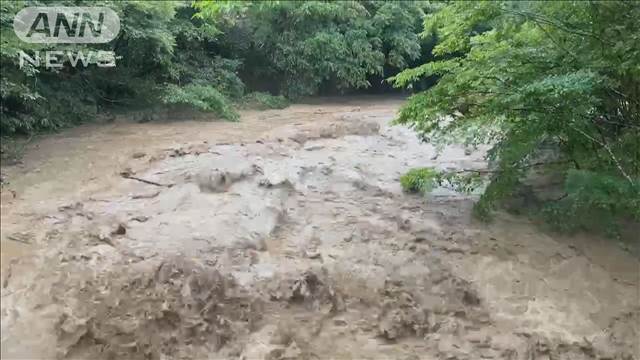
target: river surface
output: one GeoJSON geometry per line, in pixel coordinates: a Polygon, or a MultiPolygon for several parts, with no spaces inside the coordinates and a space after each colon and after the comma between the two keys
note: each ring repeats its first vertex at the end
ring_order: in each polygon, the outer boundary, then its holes
{"type": "Polygon", "coordinates": [[[9,182],[2,191],[2,358],[135,359],[213,358],[275,359],[640,359],[638,344],[640,262],[612,241],[585,235],[569,237],[546,233],[525,219],[500,213],[492,224],[477,223],[470,215],[475,197],[439,188],[427,197],[402,193],[398,177],[413,167],[429,166],[441,169],[485,169],[484,148],[446,147],[439,152],[429,144],[421,143],[410,129],[390,124],[403,99],[364,97],[321,99],[280,110],[243,112],[240,122],[169,121],[140,124],[124,120],[84,126],[35,139],[28,146],[21,166],[2,168],[9,182]]]}

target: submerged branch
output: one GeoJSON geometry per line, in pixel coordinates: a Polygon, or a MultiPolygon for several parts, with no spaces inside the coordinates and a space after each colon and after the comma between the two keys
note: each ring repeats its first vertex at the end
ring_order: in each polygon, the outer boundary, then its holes
{"type": "Polygon", "coordinates": [[[170,188],[175,184],[163,184],[137,177],[133,176],[129,174],[124,173],[122,174],[121,174],[123,178],[130,179],[142,182],[148,184],[162,187],[166,187],[170,188]]]}

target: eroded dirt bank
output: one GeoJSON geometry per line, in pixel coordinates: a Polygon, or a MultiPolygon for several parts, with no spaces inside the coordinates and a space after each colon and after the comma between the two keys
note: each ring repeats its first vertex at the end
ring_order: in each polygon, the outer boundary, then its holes
{"type": "Polygon", "coordinates": [[[227,137],[202,130],[191,144],[158,147],[141,158],[154,157],[152,162],[127,157],[100,187],[85,185],[75,198],[48,199],[37,209],[25,199],[10,215],[13,222],[11,235],[27,237],[36,249],[25,258],[14,258],[2,274],[2,358],[9,358],[130,359],[216,358],[273,359],[638,359],[638,261],[613,245],[586,238],[564,238],[547,236],[523,220],[502,216],[492,225],[475,224],[469,216],[473,199],[440,189],[427,199],[403,194],[396,179],[410,167],[483,168],[482,148],[467,155],[462,147],[450,147],[437,157],[431,145],[419,143],[410,130],[388,125],[400,102],[365,102],[300,108],[294,117],[295,108],[275,113],[289,118],[263,127],[261,132],[227,137]]]}

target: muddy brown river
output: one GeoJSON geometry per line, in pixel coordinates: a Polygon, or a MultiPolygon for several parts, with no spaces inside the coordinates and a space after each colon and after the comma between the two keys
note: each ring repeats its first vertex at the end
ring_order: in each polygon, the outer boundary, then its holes
{"type": "Polygon", "coordinates": [[[279,110],[245,112],[238,123],[191,121],[140,124],[129,122],[85,126],[36,139],[28,147],[22,166],[2,168],[9,181],[2,191],[2,359],[506,359],[521,360],[590,359],[639,359],[640,262],[613,241],[584,234],[571,237],[547,233],[523,218],[500,213],[492,224],[477,223],[470,215],[475,197],[438,188],[427,197],[402,193],[398,177],[412,167],[430,166],[442,169],[485,169],[484,147],[471,150],[452,145],[439,152],[431,145],[419,142],[412,130],[390,124],[403,99],[365,97],[320,100],[279,110]]]}

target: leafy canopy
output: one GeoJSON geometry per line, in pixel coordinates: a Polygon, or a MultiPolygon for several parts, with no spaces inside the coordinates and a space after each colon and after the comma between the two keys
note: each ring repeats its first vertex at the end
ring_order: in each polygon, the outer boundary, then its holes
{"type": "Polygon", "coordinates": [[[532,169],[553,171],[565,179],[565,195],[548,203],[545,211],[556,219],[574,219],[569,224],[579,227],[587,225],[583,214],[605,214],[609,224],[620,218],[640,219],[639,194],[640,138],[640,44],[640,7],[637,2],[614,1],[604,2],[452,2],[439,5],[425,20],[423,37],[435,37],[439,40],[433,50],[436,60],[402,72],[391,79],[397,87],[405,87],[427,76],[438,76],[438,83],[428,90],[412,96],[399,115],[397,122],[410,125],[427,140],[452,141],[450,134],[466,133],[475,142],[487,142],[493,145],[487,157],[494,166],[489,178],[489,183],[476,208],[478,214],[487,218],[499,201],[510,197],[530,175],[532,169]]]}
{"type": "Polygon", "coordinates": [[[371,78],[392,75],[413,63],[421,55],[421,41],[418,37],[425,2],[342,1],[336,2],[314,1],[304,2],[282,1],[136,1],[101,0],[99,5],[111,7],[121,18],[121,31],[115,40],[107,44],[28,44],[20,41],[12,31],[14,15],[26,6],[96,6],[93,0],[0,0],[0,63],[2,75],[0,81],[0,131],[5,135],[55,129],[93,119],[100,113],[138,108],[154,109],[160,106],[187,106],[231,120],[238,119],[237,109],[245,102],[268,107],[282,107],[287,102],[279,96],[292,97],[370,87],[371,78]],[[29,66],[19,68],[19,51],[36,51],[49,49],[78,51],[97,50],[114,51],[118,57],[116,68],[72,67],[67,60],[62,69],[46,69],[29,66]],[[261,93],[245,96],[256,91],[261,93]]]}
{"type": "Polygon", "coordinates": [[[418,1],[392,2],[382,1],[308,1],[302,2],[288,1],[240,2],[198,1],[194,5],[200,9],[200,17],[231,20],[233,25],[228,29],[229,37],[236,41],[234,47],[243,52],[250,75],[276,84],[276,91],[292,97],[317,93],[324,85],[339,90],[369,87],[371,75],[384,75],[385,66],[391,71],[397,71],[406,67],[422,53],[418,35],[426,3],[418,1]]]}

